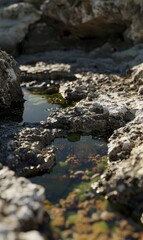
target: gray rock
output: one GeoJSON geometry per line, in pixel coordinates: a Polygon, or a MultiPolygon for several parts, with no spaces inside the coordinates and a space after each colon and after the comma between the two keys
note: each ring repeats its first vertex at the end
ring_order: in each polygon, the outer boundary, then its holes
{"type": "Polygon", "coordinates": [[[143,144],[142,140],[143,130],[143,117],[140,112],[140,116],[138,116],[124,127],[116,130],[109,140],[110,141],[109,146],[108,153],[110,162],[108,167],[108,171],[104,173],[96,186],[97,192],[101,192],[105,194],[107,198],[114,202],[123,204],[131,207],[136,215],[141,216],[143,211],[142,200],[143,176],[143,144]]]}
{"type": "Polygon", "coordinates": [[[55,164],[55,148],[49,145],[54,138],[54,136],[51,131],[47,129],[42,126],[28,125],[24,127],[13,124],[14,125],[9,125],[5,124],[0,127],[1,138],[0,143],[1,154],[0,155],[0,162],[16,172],[16,175],[29,177],[30,176],[39,175],[45,172],[50,171],[55,164]]]}
{"type": "Polygon", "coordinates": [[[57,22],[57,26],[60,25],[63,30],[66,29],[71,32],[83,38],[86,37],[101,36],[99,37],[112,36],[123,34],[125,38],[131,39],[135,42],[142,42],[142,2],[140,1],[130,0],[126,1],[126,2],[122,0],[118,1],[113,0],[105,1],[76,1],[78,0],[71,1],[67,1],[63,0],[56,2],[58,1],[49,0],[51,1],[45,1],[41,8],[43,13],[47,18],[47,22],[49,19],[57,22]]]}
{"type": "Polygon", "coordinates": [[[31,4],[27,3],[25,3],[19,2],[21,3],[16,3],[6,6],[0,8],[0,47],[7,51],[16,52],[16,48],[18,44],[22,42],[28,32],[29,25],[39,20],[40,19],[40,15],[31,4]]]}
{"type": "Polygon", "coordinates": [[[17,104],[21,105],[21,110],[22,108],[23,100],[23,96],[22,91],[20,87],[20,72],[17,64],[14,59],[5,52],[4,51],[0,51],[0,110],[1,108],[0,115],[1,117],[7,115],[9,115],[9,109],[12,108],[16,107],[17,104]]]}
{"type": "Polygon", "coordinates": [[[43,202],[45,198],[44,193],[44,189],[40,186],[30,183],[30,181],[23,178],[16,178],[13,171],[11,171],[6,167],[1,167],[0,172],[0,194],[1,192],[0,201],[0,239],[24,239],[29,240],[33,238],[39,240],[45,239],[36,231],[31,231],[39,228],[37,227],[43,223],[44,217],[44,209],[43,202]],[[25,230],[28,233],[24,233],[25,230]]]}

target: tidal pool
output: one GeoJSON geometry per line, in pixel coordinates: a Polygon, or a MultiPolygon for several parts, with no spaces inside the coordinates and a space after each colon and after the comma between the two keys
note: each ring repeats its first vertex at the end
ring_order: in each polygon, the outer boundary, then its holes
{"type": "Polygon", "coordinates": [[[53,110],[55,110],[59,108],[64,108],[68,106],[72,106],[76,103],[75,102],[64,100],[60,93],[48,94],[42,94],[39,92],[32,90],[28,90],[25,88],[23,88],[24,100],[25,98],[23,117],[23,121],[21,122],[31,122],[31,123],[43,121],[47,119],[47,118],[53,110]]]}
{"type": "Polygon", "coordinates": [[[46,193],[46,198],[53,203],[57,203],[61,199],[65,197],[71,191],[84,179],[89,180],[95,173],[97,177],[104,169],[106,164],[107,147],[107,143],[103,140],[95,139],[91,136],[81,136],[78,134],[70,134],[67,139],[65,138],[57,138],[52,144],[57,148],[56,157],[56,164],[53,170],[50,174],[45,174],[42,176],[38,176],[31,179],[32,182],[44,186],[46,193]],[[101,157],[104,156],[104,158],[101,157]]]}
{"type": "Polygon", "coordinates": [[[34,93],[31,92],[23,88],[23,92],[25,101],[24,106],[23,118],[23,122],[32,122],[30,123],[39,122],[42,120],[46,120],[50,113],[50,112],[59,107],[59,104],[55,104],[49,103],[46,97],[46,95],[41,95],[34,93]]]}
{"type": "MultiPolygon", "coordinates": [[[[51,173],[49,173],[31,178],[31,182],[42,185],[45,188],[46,198],[44,205],[47,212],[50,217],[51,234],[49,239],[56,240],[110,240],[108,239],[117,240],[136,240],[143,239],[143,234],[142,227],[133,220],[129,215],[123,213],[129,211],[124,207],[120,208],[120,212],[102,196],[98,194],[91,188],[91,184],[97,181],[107,166],[107,144],[106,140],[92,136],[82,136],[77,133],[72,133],[67,136],[67,138],[56,138],[52,144],[57,148],[56,157],[56,163],[51,173]]],[[[23,122],[38,122],[42,120],[46,120],[51,111],[61,107],[66,107],[75,104],[66,102],[59,94],[47,95],[43,95],[23,90],[26,101],[23,118],[23,122]]]]}

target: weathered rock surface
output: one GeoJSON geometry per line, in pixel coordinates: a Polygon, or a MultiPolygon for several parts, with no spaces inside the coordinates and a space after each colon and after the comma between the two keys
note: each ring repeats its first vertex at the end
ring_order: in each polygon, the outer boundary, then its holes
{"type": "Polygon", "coordinates": [[[133,209],[136,215],[138,214],[141,218],[141,214],[143,211],[142,199],[143,177],[143,137],[142,139],[143,133],[143,116],[141,112],[138,116],[124,127],[116,130],[109,140],[108,150],[108,154],[110,163],[109,164],[108,169],[105,174],[101,178],[101,180],[95,186],[98,192],[101,192],[105,194],[107,198],[114,202],[124,204],[133,209]]]}
{"type": "Polygon", "coordinates": [[[16,125],[7,125],[7,124],[0,127],[1,138],[0,143],[1,148],[0,161],[2,164],[7,166],[11,169],[15,171],[17,175],[22,176],[32,176],[40,174],[47,172],[51,170],[55,163],[55,148],[48,146],[54,138],[54,134],[49,130],[41,126],[35,126],[29,125],[24,127],[16,125]]]}
{"type": "Polygon", "coordinates": [[[14,172],[5,167],[0,166],[0,191],[1,195],[0,200],[0,239],[4,240],[7,239],[17,239],[21,240],[23,239],[28,240],[32,239],[41,240],[45,238],[36,230],[34,230],[39,228],[40,224],[42,224],[44,220],[44,209],[43,202],[45,198],[44,193],[44,189],[40,186],[30,183],[30,181],[23,178],[19,178],[15,177],[14,172]]]}
{"type": "MultiPolygon", "coordinates": [[[[42,84],[41,87],[47,88],[47,91],[50,85],[57,85],[59,86],[60,82],[69,80],[73,80],[76,78],[74,74],[71,69],[71,66],[68,64],[48,64],[45,62],[37,62],[36,64],[30,65],[22,65],[21,64],[20,69],[22,72],[21,82],[25,82],[21,85],[24,86],[28,86],[30,85],[30,81],[32,81],[32,85],[38,85],[39,83],[39,87],[40,89],[40,84],[42,84]],[[44,87],[43,85],[44,82],[44,87]]],[[[56,88],[57,90],[59,89],[55,86],[55,90],[56,88]]]]}
{"type": "MultiPolygon", "coordinates": [[[[109,100],[109,102],[105,100],[102,101],[94,100],[91,101],[87,99],[84,99],[75,105],[75,107],[66,108],[65,110],[57,111],[53,113],[48,117],[47,122],[48,122],[48,126],[54,128],[58,128],[66,130],[70,132],[78,132],[92,134],[90,133],[100,132],[98,133],[111,131],[119,127],[124,125],[127,121],[131,120],[134,116],[130,110],[129,110],[125,104],[118,104],[116,101],[116,104],[115,104],[109,100]]],[[[79,96],[81,96],[80,90],[79,92],[79,96]]],[[[104,100],[104,95],[103,98],[104,100]]]]}
{"type": "Polygon", "coordinates": [[[0,6],[0,47],[5,50],[15,53],[16,52],[16,48],[18,48],[18,44],[20,44],[23,40],[28,32],[29,25],[39,20],[40,18],[40,14],[35,10],[34,6],[28,3],[21,3],[23,2],[16,3],[10,2],[9,5],[5,6],[0,6]]]}
{"type": "Polygon", "coordinates": [[[125,40],[128,44],[130,40],[135,43],[143,42],[142,19],[142,1],[128,0],[126,2],[122,0],[118,1],[112,0],[105,1],[101,0],[91,1],[66,1],[61,0],[57,2],[52,0],[48,1],[40,0],[41,1],[27,0],[16,0],[4,1],[2,0],[0,4],[0,27],[1,31],[0,46],[5,49],[14,53],[26,52],[31,53],[48,50],[56,49],[60,49],[77,48],[82,48],[100,45],[108,40],[112,42],[117,40],[119,47],[125,40]]]}
{"type": "Polygon", "coordinates": [[[58,1],[49,0],[51,1],[45,1],[41,8],[48,21],[52,20],[56,22],[64,32],[66,30],[75,34],[83,38],[90,37],[106,37],[118,35],[123,36],[128,39],[130,39],[136,42],[142,42],[143,37],[142,26],[142,1],[129,0],[125,2],[124,0],[117,1],[113,0],[105,1],[101,0],[91,1],[76,1],[78,0],[71,1],[67,1],[63,0],[56,2],[58,1]]]}
{"type": "MultiPolygon", "coordinates": [[[[20,86],[20,72],[17,64],[14,59],[5,52],[4,51],[0,51],[0,110],[1,108],[0,115],[1,117],[5,117],[5,115],[9,115],[9,109],[15,108],[17,105],[21,105],[21,109],[22,109],[23,99],[23,95],[20,86]]],[[[21,114],[22,116],[22,112],[21,110],[21,114]]]]}

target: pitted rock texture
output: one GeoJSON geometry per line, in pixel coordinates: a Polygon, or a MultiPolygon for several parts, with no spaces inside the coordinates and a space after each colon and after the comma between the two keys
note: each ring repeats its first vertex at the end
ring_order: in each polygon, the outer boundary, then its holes
{"type": "Polygon", "coordinates": [[[16,172],[16,175],[28,177],[43,174],[41,173],[47,172],[51,170],[55,163],[55,147],[49,146],[54,138],[54,134],[49,130],[41,126],[37,126],[17,127],[19,126],[14,124],[12,125],[6,125],[8,124],[0,126],[1,138],[0,143],[1,153],[1,157],[0,162],[16,172]]]}
{"type": "MultiPolygon", "coordinates": [[[[30,85],[30,81],[32,80],[36,82],[37,80],[37,84],[42,83],[42,81],[45,81],[45,84],[52,84],[59,85],[59,82],[64,81],[70,80],[74,80],[76,78],[73,72],[72,71],[71,66],[68,64],[48,64],[45,62],[37,62],[37,63],[32,66],[33,65],[22,65],[21,64],[20,69],[22,72],[21,82],[27,82],[27,84],[22,84],[22,85],[30,85]]],[[[45,85],[44,87],[46,87],[45,85]]]]}
{"type": "Polygon", "coordinates": [[[6,109],[8,109],[14,105],[18,104],[23,103],[23,96],[22,91],[20,87],[20,72],[17,64],[14,59],[5,52],[4,51],[0,51],[0,106],[1,112],[0,110],[0,115],[3,115],[3,111],[6,109]]]}
{"type": "Polygon", "coordinates": [[[143,116],[141,112],[134,120],[129,123],[124,127],[116,130],[109,140],[109,146],[108,153],[110,164],[109,162],[108,170],[104,173],[99,181],[95,186],[98,192],[101,192],[105,194],[107,198],[114,202],[124,204],[132,208],[137,215],[138,213],[141,218],[141,213],[143,212],[142,201],[143,175],[143,116]]]}
{"type": "Polygon", "coordinates": [[[40,224],[42,224],[44,219],[44,209],[43,202],[45,198],[44,193],[44,189],[40,186],[30,183],[30,181],[24,178],[19,178],[15,177],[14,172],[5,167],[0,166],[0,191],[1,195],[0,200],[0,239],[20,239],[31,240],[29,239],[43,240],[44,238],[39,232],[34,230],[39,228],[40,224]]]}
{"type": "MultiPolygon", "coordinates": [[[[70,132],[92,133],[99,132],[106,132],[111,131],[121,126],[125,125],[125,123],[134,117],[130,110],[130,109],[127,108],[125,104],[118,104],[116,101],[116,104],[112,103],[109,98],[109,102],[108,102],[104,100],[102,102],[95,100],[90,101],[87,99],[83,99],[85,100],[82,100],[73,107],[67,108],[64,110],[60,110],[53,113],[48,117],[47,122],[49,127],[63,129],[70,132]]],[[[104,99],[104,95],[103,98],[104,99]]]]}

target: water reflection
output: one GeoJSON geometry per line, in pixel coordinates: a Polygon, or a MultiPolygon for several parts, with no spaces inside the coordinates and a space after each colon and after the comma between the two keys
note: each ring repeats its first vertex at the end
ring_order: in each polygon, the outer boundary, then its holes
{"type": "Polygon", "coordinates": [[[24,105],[23,122],[39,122],[43,120],[46,120],[50,113],[55,109],[59,107],[59,106],[60,105],[56,104],[49,103],[46,97],[46,95],[36,94],[29,91],[25,89],[23,89],[24,97],[25,101],[24,105]]]}

